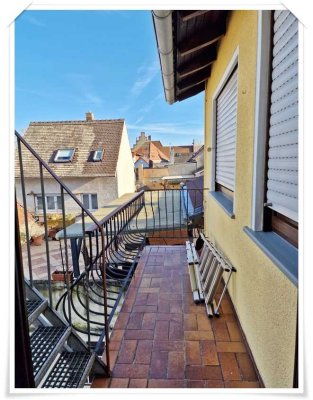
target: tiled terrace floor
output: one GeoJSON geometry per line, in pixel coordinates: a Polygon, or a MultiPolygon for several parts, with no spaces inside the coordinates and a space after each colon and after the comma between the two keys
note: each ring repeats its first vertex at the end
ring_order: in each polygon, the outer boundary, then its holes
{"type": "Polygon", "coordinates": [[[97,388],[238,388],[250,388],[261,387],[258,378],[248,353],[246,344],[241,333],[233,307],[228,294],[222,301],[220,318],[209,319],[206,314],[204,305],[197,305],[193,303],[187,265],[185,246],[146,246],[139,262],[120,314],[114,327],[110,343],[112,378],[95,380],[92,387],[97,388]]]}

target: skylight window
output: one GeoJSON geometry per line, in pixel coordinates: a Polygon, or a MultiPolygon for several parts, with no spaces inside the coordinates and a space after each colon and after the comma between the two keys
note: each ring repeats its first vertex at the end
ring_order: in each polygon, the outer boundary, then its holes
{"type": "Polygon", "coordinates": [[[72,159],[74,154],[74,150],[73,148],[71,149],[59,149],[56,154],[54,160],[56,162],[70,162],[72,159]]]}
{"type": "Polygon", "coordinates": [[[93,161],[101,161],[103,156],[103,149],[98,149],[96,150],[95,150],[93,158],[93,161]]]}

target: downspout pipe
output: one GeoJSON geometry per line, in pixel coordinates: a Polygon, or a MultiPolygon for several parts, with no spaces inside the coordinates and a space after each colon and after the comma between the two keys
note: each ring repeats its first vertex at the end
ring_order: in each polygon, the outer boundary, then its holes
{"type": "Polygon", "coordinates": [[[172,23],[172,10],[153,10],[152,12],[153,20],[159,55],[161,67],[164,91],[166,100],[169,104],[173,104],[176,100],[175,97],[174,74],[173,40],[172,23]]]}

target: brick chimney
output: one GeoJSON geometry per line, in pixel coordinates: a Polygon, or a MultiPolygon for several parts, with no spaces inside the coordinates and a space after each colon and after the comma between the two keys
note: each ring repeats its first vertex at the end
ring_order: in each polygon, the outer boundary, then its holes
{"type": "Polygon", "coordinates": [[[94,120],[94,116],[92,112],[91,113],[90,111],[86,113],[86,121],[89,122],[94,120]]]}

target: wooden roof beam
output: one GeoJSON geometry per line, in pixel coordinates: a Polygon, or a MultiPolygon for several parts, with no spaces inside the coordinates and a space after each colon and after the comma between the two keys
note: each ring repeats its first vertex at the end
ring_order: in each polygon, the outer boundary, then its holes
{"type": "Polygon", "coordinates": [[[206,83],[202,82],[201,83],[195,86],[181,92],[177,95],[177,99],[178,101],[182,101],[197,94],[201,92],[205,89],[205,84],[206,83]]]}
{"type": "Polygon", "coordinates": [[[211,65],[210,65],[196,73],[192,74],[186,78],[182,79],[181,80],[177,82],[177,87],[181,90],[185,89],[192,86],[196,85],[199,83],[204,81],[210,77],[211,71],[211,65]]]}
{"type": "Polygon", "coordinates": [[[210,10],[183,10],[185,11],[180,11],[180,15],[182,19],[183,22],[185,22],[189,20],[207,13],[210,10]]]}
{"type": "Polygon", "coordinates": [[[178,67],[177,71],[179,75],[181,78],[198,71],[211,64],[216,60],[217,54],[216,45],[211,45],[213,46],[209,46],[207,50],[198,55],[190,61],[184,63],[178,67]]]}
{"type": "Polygon", "coordinates": [[[227,21],[223,20],[216,24],[209,29],[204,30],[200,30],[196,32],[190,37],[178,44],[177,48],[181,56],[184,56],[188,54],[192,53],[212,44],[219,40],[226,32],[226,22],[227,21]]]}

